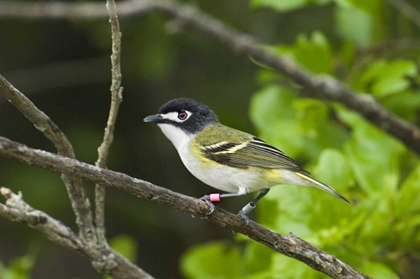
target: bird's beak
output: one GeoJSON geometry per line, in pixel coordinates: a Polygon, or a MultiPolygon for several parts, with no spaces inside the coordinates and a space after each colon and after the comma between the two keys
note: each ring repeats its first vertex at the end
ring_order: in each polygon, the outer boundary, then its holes
{"type": "Polygon", "coordinates": [[[164,118],[159,114],[155,114],[157,115],[150,115],[144,118],[143,121],[146,122],[160,123],[163,122],[164,118]]]}

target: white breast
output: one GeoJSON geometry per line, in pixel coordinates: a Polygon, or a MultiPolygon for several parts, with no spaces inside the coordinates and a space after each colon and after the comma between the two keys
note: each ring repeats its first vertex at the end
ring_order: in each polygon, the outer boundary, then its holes
{"type": "Polygon", "coordinates": [[[210,165],[203,160],[193,155],[190,143],[193,137],[182,130],[169,124],[159,124],[159,126],[165,135],[173,144],[177,150],[184,165],[194,176],[206,184],[217,189],[228,192],[246,194],[269,186],[259,184],[260,180],[260,175],[258,171],[249,169],[245,170],[223,165],[210,165]]]}
{"type": "Polygon", "coordinates": [[[181,129],[169,124],[158,124],[164,134],[173,144],[178,151],[188,145],[193,136],[185,132],[181,129]]]}

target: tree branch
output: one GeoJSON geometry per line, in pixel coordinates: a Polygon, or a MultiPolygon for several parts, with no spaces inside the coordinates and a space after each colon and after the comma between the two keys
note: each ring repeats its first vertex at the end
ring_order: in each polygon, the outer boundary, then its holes
{"type": "MultiPolygon", "coordinates": [[[[34,126],[48,138],[54,145],[60,155],[75,159],[75,155],[72,146],[64,134],[59,128],[46,114],[41,111],[24,95],[10,84],[4,77],[0,75],[0,94],[3,94],[16,108],[20,110],[25,117],[34,124],[34,126]]],[[[86,195],[82,181],[80,178],[63,174],[62,178],[66,186],[71,202],[72,207],[76,217],[76,222],[83,237],[88,242],[92,240],[94,230],[89,200],[86,195]]]]}
{"type": "Polygon", "coordinates": [[[110,248],[105,249],[100,252],[94,251],[85,245],[84,240],[79,237],[67,226],[43,212],[33,208],[24,201],[21,195],[16,195],[9,189],[2,187],[0,192],[6,199],[6,205],[0,203],[0,216],[14,222],[21,222],[25,223],[30,227],[43,233],[50,241],[66,248],[77,252],[87,257],[91,260],[92,264],[99,272],[103,272],[108,274],[115,278],[138,279],[138,278],[151,279],[151,276],[110,248]]]}
{"type": "Polygon", "coordinates": [[[21,194],[17,195],[11,192],[11,190],[3,187],[0,189],[1,195],[6,198],[6,205],[0,204],[0,216],[15,222],[23,222],[32,228],[36,229],[43,233],[51,241],[71,250],[80,251],[82,244],[76,235],[72,231],[70,228],[66,227],[60,222],[54,219],[45,213],[34,209],[23,201],[21,194]]]}
{"type": "Polygon", "coordinates": [[[104,169],[75,160],[57,155],[44,151],[33,149],[0,136],[0,156],[16,160],[22,163],[48,169],[52,171],[80,177],[105,186],[125,191],[134,196],[162,204],[181,212],[203,217],[221,226],[243,234],[286,256],[294,258],[333,278],[370,278],[323,251],[316,248],[291,233],[285,237],[252,221],[245,228],[243,218],[216,207],[215,211],[210,216],[205,215],[209,209],[207,204],[203,201],[174,192],[146,181],[134,178],[124,174],[104,169]]]}
{"type": "MultiPolygon", "coordinates": [[[[237,31],[227,26],[222,22],[208,15],[189,5],[182,5],[175,1],[159,0],[143,0],[122,2],[118,11],[120,16],[129,16],[141,14],[155,10],[165,14],[171,18],[175,18],[179,30],[192,29],[218,39],[229,46],[235,51],[252,57],[253,59],[270,67],[289,78],[296,83],[306,88],[313,98],[340,102],[348,108],[357,112],[370,122],[401,141],[415,153],[420,154],[420,129],[389,111],[379,104],[373,97],[360,95],[348,88],[342,83],[331,77],[319,75],[314,75],[298,67],[286,59],[280,58],[269,51],[260,47],[261,43],[251,36],[237,31]]],[[[83,12],[81,7],[72,3],[66,3],[54,2],[54,5],[60,5],[60,10],[48,3],[13,2],[12,1],[0,2],[0,16],[29,17],[54,18],[71,18],[75,17],[92,19],[104,16],[98,11],[94,11],[89,17],[87,11],[98,8],[95,3],[82,3],[86,5],[92,5],[89,9],[87,6],[83,12]]]]}
{"type": "MultiPolygon", "coordinates": [[[[21,18],[29,18],[56,19],[60,18],[77,19],[103,19],[109,17],[109,13],[101,2],[35,2],[13,1],[0,1],[0,17],[21,18]]],[[[120,16],[133,16],[148,12],[153,8],[153,4],[151,0],[143,1],[133,0],[129,0],[118,3],[117,12],[120,16]]]]}
{"type": "Polygon", "coordinates": [[[387,1],[402,14],[404,15],[413,22],[420,28],[420,12],[417,10],[411,5],[407,1],[401,0],[389,0],[387,1]]]}
{"type": "MultiPolygon", "coordinates": [[[[97,167],[106,168],[106,163],[111,145],[113,140],[113,135],[119,108],[122,101],[122,93],[123,89],[121,86],[121,77],[122,79],[120,62],[121,50],[121,36],[115,2],[112,0],[108,0],[106,6],[108,10],[110,18],[112,42],[111,69],[112,76],[111,93],[111,105],[102,143],[98,149],[98,159],[95,164],[97,167]]],[[[105,198],[105,186],[96,183],[95,190],[95,214],[96,232],[98,237],[98,241],[102,246],[106,245],[105,230],[105,212],[104,208],[105,198]]]]}

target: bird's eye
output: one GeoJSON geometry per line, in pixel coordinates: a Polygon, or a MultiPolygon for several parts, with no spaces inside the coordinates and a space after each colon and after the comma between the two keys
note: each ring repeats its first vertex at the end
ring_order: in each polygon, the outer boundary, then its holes
{"type": "Polygon", "coordinates": [[[188,117],[188,113],[184,111],[180,111],[178,114],[178,119],[182,120],[186,120],[188,117]]]}

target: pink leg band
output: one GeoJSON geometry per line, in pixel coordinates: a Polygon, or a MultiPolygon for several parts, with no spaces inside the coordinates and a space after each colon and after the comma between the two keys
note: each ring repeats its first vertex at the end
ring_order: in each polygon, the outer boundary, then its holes
{"type": "Polygon", "coordinates": [[[218,202],[222,199],[220,197],[220,193],[212,193],[214,194],[210,194],[210,201],[213,202],[218,202]]]}

